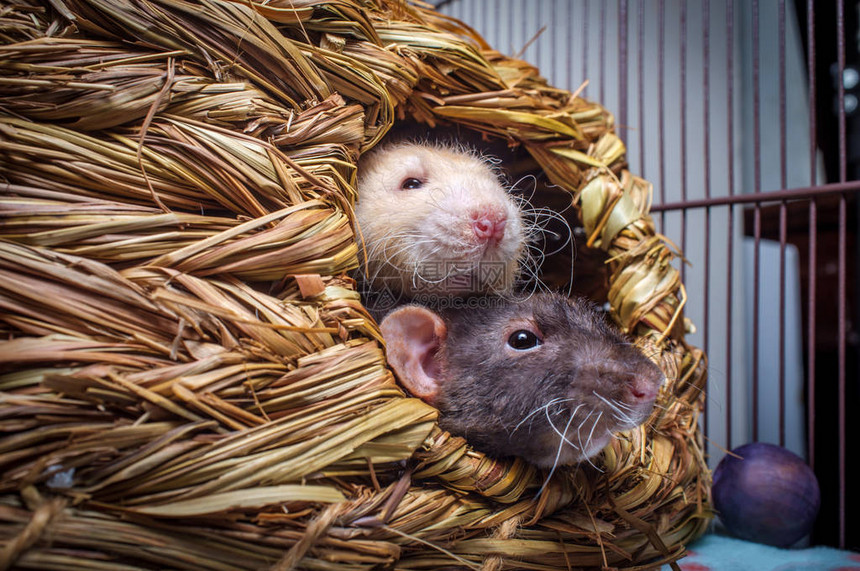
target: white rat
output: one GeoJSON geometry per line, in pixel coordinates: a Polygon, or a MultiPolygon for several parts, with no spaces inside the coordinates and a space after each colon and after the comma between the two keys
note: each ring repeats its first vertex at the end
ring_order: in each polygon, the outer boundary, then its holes
{"type": "Polygon", "coordinates": [[[525,256],[527,240],[523,215],[517,201],[506,191],[493,167],[473,152],[440,143],[400,142],[384,145],[363,155],[358,168],[356,216],[359,230],[358,234],[367,256],[363,268],[366,285],[375,290],[387,289],[395,295],[410,298],[428,294],[440,296],[465,296],[478,293],[508,294],[512,291],[525,256]]]}

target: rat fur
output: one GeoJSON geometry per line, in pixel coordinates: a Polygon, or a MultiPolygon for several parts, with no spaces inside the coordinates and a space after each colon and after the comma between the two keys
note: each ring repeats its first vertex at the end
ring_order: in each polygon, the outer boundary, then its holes
{"type": "Polygon", "coordinates": [[[364,282],[372,290],[389,291],[396,297],[410,299],[421,295],[460,296],[489,293],[507,295],[512,291],[527,253],[527,230],[519,203],[502,185],[499,174],[490,162],[467,149],[444,143],[404,141],[386,144],[363,155],[359,163],[357,182],[358,196],[355,210],[362,256],[364,282]]]}
{"type": "Polygon", "coordinates": [[[573,464],[595,457],[618,431],[634,428],[648,418],[664,378],[662,371],[603,317],[592,302],[551,293],[540,293],[512,299],[488,298],[491,307],[462,309],[437,313],[421,306],[408,305],[391,312],[380,326],[387,345],[387,357],[400,382],[410,393],[440,409],[439,426],[468,440],[476,448],[494,457],[519,456],[542,468],[573,464]]]}

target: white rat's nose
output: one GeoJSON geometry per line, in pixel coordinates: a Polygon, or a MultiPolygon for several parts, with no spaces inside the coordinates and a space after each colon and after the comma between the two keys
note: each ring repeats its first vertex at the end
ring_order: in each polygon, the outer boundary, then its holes
{"type": "Polygon", "coordinates": [[[473,211],[471,215],[473,232],[479,242],[486,242],[492,244],[497,243],[503,239],[507,222],[507,216],[505,212],[498,210],[486,208],[473,211]]]}

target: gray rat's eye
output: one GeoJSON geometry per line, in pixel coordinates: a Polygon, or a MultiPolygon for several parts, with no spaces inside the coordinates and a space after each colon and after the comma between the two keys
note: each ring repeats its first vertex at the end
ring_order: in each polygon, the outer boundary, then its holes
{"type": "Polygon", "coordinates": [[[542,344],[541,339],[533,332],[526,330],[518,330],[510,335],[507,342],[510,347],[516,350],[527,350],[532,349],[542,344]]]}
{"type": "Polygon", "coordinates": [[[413,190],[419,188],[423,185],[422,181],[416,178],[406,178],[401,184],[401,190],[413,190]]]}

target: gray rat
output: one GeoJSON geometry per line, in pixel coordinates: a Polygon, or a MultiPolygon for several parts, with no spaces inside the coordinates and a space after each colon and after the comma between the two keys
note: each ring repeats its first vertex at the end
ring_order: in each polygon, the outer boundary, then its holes
{"type": "Polygon", "coordinates": [[[418,295],[461,296],[477,293],[505,294],[511,292],[526,252],[527,239],[522,213],[516,200],[505,190],[498,175],[488,161],[461,147],[443,143],[396,142],[383,145],[364,154],[359,162],[357,180],[358,198],[355,209],[359,238],[367,255],[363,262],[364,278],[371,289],[392,291],[396,296],[410,298],[418,295]]]}
{"type": "Polygon", "coordinates": [[[663,372],[607,321],[592,302],[549,292],[509,299],[486,298],[488,307],[465,308],[437,313],[417,305],[406,305],[390,313],[381,323],[388,361],[403,386],[412,394],[440,409],[439,427],[466,438],[476,449],[495,457],[519,456],[542,468],[573,464],[597,455],[611,439],[613,433],[640,425],[649,415],[664,377],[663,372]]]}

